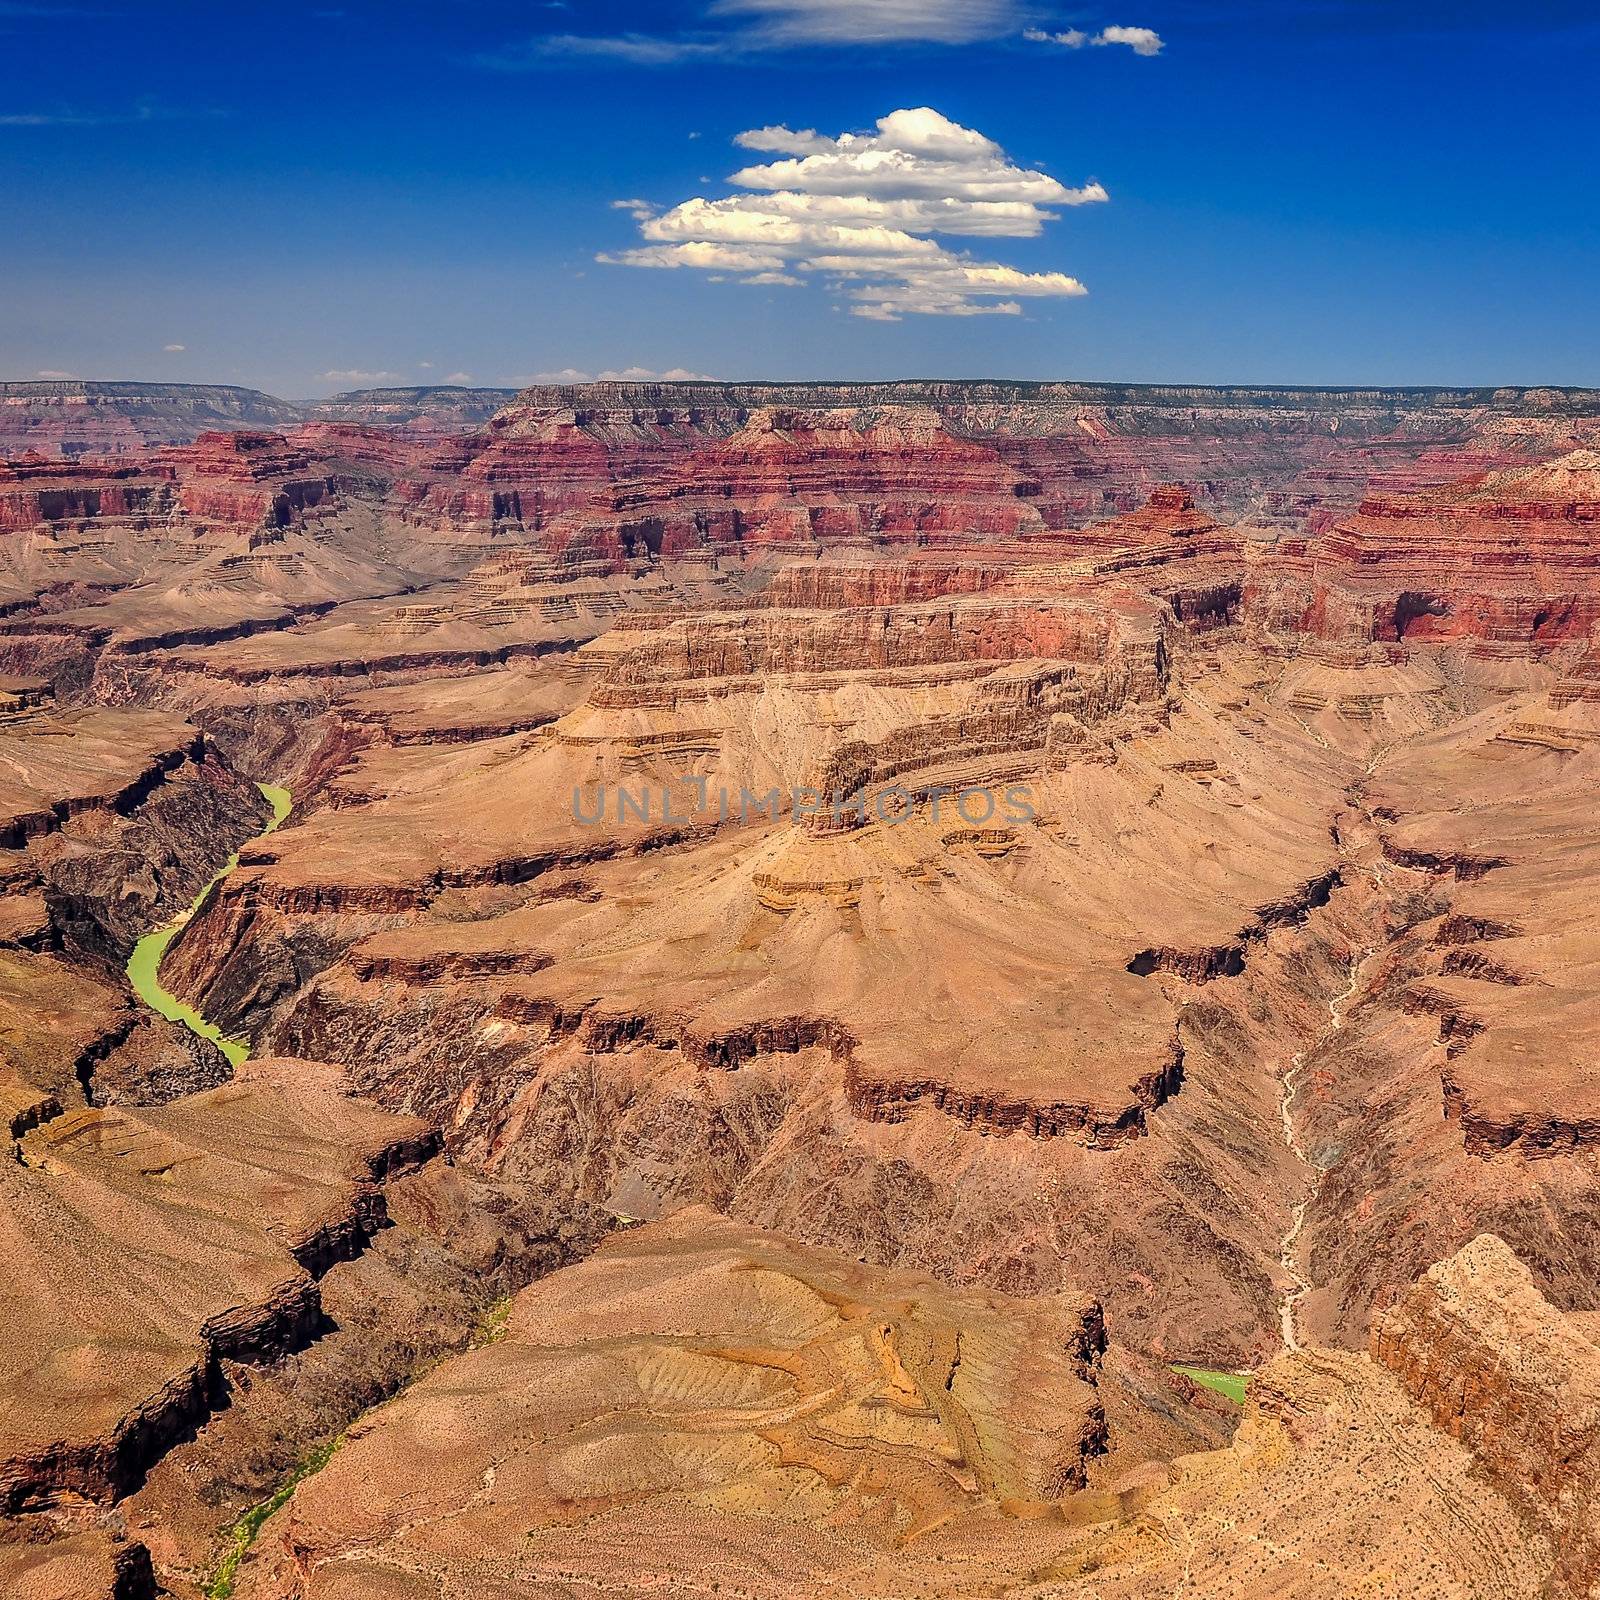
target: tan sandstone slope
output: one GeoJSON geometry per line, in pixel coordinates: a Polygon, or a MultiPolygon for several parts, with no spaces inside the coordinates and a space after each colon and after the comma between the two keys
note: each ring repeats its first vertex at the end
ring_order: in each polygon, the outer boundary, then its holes
{"type": "Polygon", "coordinates": [[[445,1366],[352,1429],[331,1461],[268,1522],[239,1592],[263,1600],[454,1600],[601,1594],[1142,1596],[1455,1598],[1584,1593],[1592,1580],[1593,1392],[1600,1354],[1529,1289],[1525,1271],[1487,1236],[1422,1280],[1367,1356],[1309,1352],[1278,1359],[1256,1381],[1246,1417],[1230,1447],[1163,1463],[1120,1460],[1102,1345],[1082,1303],[962,1294],[807,1251],[692,1210],[608,1244],[590,1261],[519,1295],[500,1341],[445,1366]],[[1421,1369],[1448,1371],[1455,1403],[1445,1416],[1421,1369]],[[1565,1433],[1551,1442],[1546,1428],[1566,1413],[1565,1433]]]}

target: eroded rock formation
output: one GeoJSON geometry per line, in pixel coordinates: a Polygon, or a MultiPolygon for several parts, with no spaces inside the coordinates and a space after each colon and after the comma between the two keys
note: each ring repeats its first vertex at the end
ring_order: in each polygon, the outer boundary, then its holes
{"type": "Polygon", "coordinates": [[[1485,1234],[1420,1279],[1373,1330],[1372,1351],[1441,1429],[1468,1445],[1488,1478],[1548,1537],[1557,1553],[1557,1577],[1565,1592],[1584,1597],[1600,1586],[1600,1350],[1593,1319],[1560,1314],[1539,1292],[1529,1273],[1500,1239],[1485,1234]]]}
{"type": "MultiPolygon", "coordinates": [[[[689,1210],[604,1247],[595,1258],[518,1296],[500,1342],[450,1364],[352,1432],[332,1461],[268,1523],[241,1592],[256,1599],[675,1590],[685,1583],[763,1597],[851,1590],[891,1596],[971,1594],[973,1587],[1098,1600],[1190,1590],[1216,1596],[1543,1595],[1553,1552],[1586,1539],[1585,1508],[1568,1499],[1538,1532],[1522,1523],[1516,1487],[1508,1490],[1460,1431],[1496,1437],[1495,1405],[1472,1385],[1443,1430],[1386,1370],[1360,1355],[1283,1357],[1261,1375],[1232,1446],[1157,1464],[1126,1456],[1116,1414],[1128,1391],[1108,1369],[1094,1308],[1062,1299],[974,1298],[822,1256],[689,1210]]],[[[1460,1349],[1460,1334],[1495,1339],[1509,1304],[1480,1294],[1469,1330],[1407,1329],[1408,1356],[1454,1374],[1489,1348],[1460,1349]]],[[[1585,1595],[1585,1574],[1563,1555],[1559,1592],[1585,1595]]]]}
{"type": "Polygon", "coordinates": [[[1585,1329],[1598,1284],[1592,802],[1600,747],[1599,400],[1561,391],[1307,393],[971,386],[689,386],[530,391],[487,419],[471,394],[341,396],[307,420],[236,417],[114,456],[17,451],[0,470],[0,1086],[14,1157],[0,1186],[0,1259],[29,1292],[5,1344],[6,1573],[44,1593],[208,1589],[234,1520],[439,1355],[481,1344],[366,1421],[272,1521],[240,1590],[269,1596],[639,1591],[699,1551],[725,1589],[961,1593],[973,1575],[1050,1594],[1537,1594],[1548,1577],[1584,1593],[1582,1440],[1545,1459],[1523,1421],[1585,1414],[1585,1329]],[[213,1045],[139,1007],[120,974],[135,938],[179,913],[243,844],[168,951],[161,980],[256,1053],[236,1075],[213,1045]],[[1257,1368],[1248,1417],[1227,1449],[1228,1406],[1168,1368],[1257,1368]],[[258,778],[294,789],[290,823],[263,839],[258,778]],[[646,1224],[577,1267],[604,1232],[646,1224]]]}

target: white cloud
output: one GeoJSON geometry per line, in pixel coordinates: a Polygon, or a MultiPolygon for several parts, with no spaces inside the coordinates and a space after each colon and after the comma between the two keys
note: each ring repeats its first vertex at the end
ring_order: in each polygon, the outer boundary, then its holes
{"type": "Polygon", "coordinates": [[[1041,207],[1099,202],[1108,197],[1099,184],[1071,190],[1041,171],[1015,167],[996,143],[927,107],[897,111],[880,120],[876,134],[845,134],[834,140],[777,128],[739,136],[739,143],[756,150],[794,148],[793,141],[805,140],[805,153],[735,171],[729,181],[743,188],[800,193],[805,196],[847,196],[858,205],[863,198],[884,202],[932,202],[938,213],[906,224],[943,232],[979,232],[1005,235],[1036,234],[1042,221],[1053,220],[1041,207]],[[951,224],[961,216],[999,225],[964,228],[951,224]],[[1021,227],[1006,225],[1008,219],[1025,224],[1021,227]]]}
{"type": "Polygon", "coordinates": [[[418,364],[420,370],[432,370],[434,366],[433,361],[421,361],[418,364]]]}
{"type": "Polygon", "coordinates": [[[179,343],[169,343],[162,346],[165,353],[182,353],[186,351],[186,345],[179,343]]]}
{"type": "Polygon", "coordinates": [[[472,374],[462,371],[458,371],[448,374],[444,381],[447,385],[470,385],[474,382],[472,374]]]}
{"type": "Polygon", "coordinates": [[[47,112],[20,112],[0,114],[0,127],[29,128],[73,127],[97,127],[160,122],[220,116],[221,112],[211,109],[184,109],[169,107],[145,98],[129,111],[82,111],[67,105],[47,112]]]}
{"type": "Polygon", "coordinates": [[[1079,29],[1053,32],[1036,27],[1023,29],[1023,38],[1031,42],[1048,44],[1074,50],[1087,46],[1127,45],[1141,56],[1154,56],[1160,53],[1165,45],[1155,30],[1145,27],[1109,26],[1093,36],[1079,29]]]}
{"type": "Polygon", "coordinates": [[[595,259],[603,264],[647,268],[673,269],[683,267],[741,272],[781,269],[786,258],[779,250],[729,245],[706,241],[689,241],[680,244],[651,246],[614,253],[599,253],[595,259]]]}
{"type": "Polygon", "coordinates": [[[1036,238],[1063,208],[1105,201],[1109,196],[1099,183],[1069,189],[1047,173],[1014,165],[995,141],[924,107],[896,111],[879,120],[875,132],[829,136],[772,125],[737,135],[736,145],[782,158],[736,171],[728,180],[742,192],[714,199],[697,196],[661,213],[641,202],[618,203],[636,218],[644,244],[597,258],[614,265],[738,274],[741,282],[795,284],[802,274],[821,275],[852,301],[854,314],[887,321],[908,313],[939,315],[1019,314],[1021,298],[1083,295],[1083,284],[1059,272],[1030,273],[949,250],[932,236],[1036,238]]]}
{"type": "Polygon", "coordinates": [[[759,151],[800,156],[812,154],[831,147],[834,142],[812,129],[792,130],[781,124],[742,132],[736,135],[733,142],[740,147],[759,151]]]}
{"type": "Polygon", "coordinates": [[[584,383],[593,381],[593,374],[570,367],[563,369],[515,376],[511,382],[520,387],[555,385],[559,386],[584,383]]]}
{"type": "Polygon", "coordinates": [[[1110,26],[1103,29],[1092,42],[1097,45],[1108,45],[1119,44],[1131,47],[1136,54],[1149,57],[1159,54],[1163,48],[1163,41],[1155,31],[1147,27],[1110,26]]]}
{"type": "Polygon", "coordinates": [[[621,381],[640,382],[663,381],[668,382],[691,381],[715,381],[705,374],[678,367],[659,372],[651,369],[635,366],[620,371],[610,370],[597,374],[597,381],[621,381]]]}
{"type": "Polygon", "coordinates": [[[354,369],[333,369],[316,375],[318,381],[364,385],[385,384],[401,381],[401,374],[388,371],[366,371],[354,369]]]}
{"type": "Polygon", "coordinates": [[[78,375],[71,372],[52,369],[41,369],[35,374],[38,378],[46,380],[76,380],[78,375]]]}
{"type": "Polygon", "coordinates": [[[712,15],[751,16],[756,39],[770,46],[819,43],[844,44],[919,41],[959,44],[1000,36],[1015,29],[1020,13],[1015,0],[715,0],[710,9],[712,15]]]}

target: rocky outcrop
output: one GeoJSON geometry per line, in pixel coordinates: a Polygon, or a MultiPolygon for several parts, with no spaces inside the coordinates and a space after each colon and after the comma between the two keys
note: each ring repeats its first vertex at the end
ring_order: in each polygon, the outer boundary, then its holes
{"type": "Polygon", "coordinates": [[[1480,856],[1458,852],[1446,852],[1413,847],[1385,837],[1383,843],[1384,855],[1398,866],[1439,875],[1449,875],[1462,882],[1473,882],[1508,864],[1505,858],[1497,856],[1480,856]]]}
{"type": "Polygon", "coordinates": [[[1164,1062],[1130,1083],[1124,1104],[1090,1104],[1017,1098],[973,1085],[950,1084],[933,1080],[897,1081],[866,1070],[852,1062],[846,1074],[846,1094],[854,1113],[869,1122],[901,1123],[924,1104],[984,1135],[1020,1132],[1037,1139],[1069,1138],[1091,1150],[1110,1150],[1147,1133],[1147,1116],[1167,1102],[1182,1087],[1184,1052],[1175,1040],[1164,1062]]]}
{"type": "Polygon", "coordinates": [[[1462,638],[1541,651],[1586,640],[1600,618],[1600,556],[1595,550],[1594,529],[1600,518],[1600,450],[1584,448],[1536,466],[1515,466],[1412,494],[1381,493],[1365,498],[1354,516],[1336,523],[1312,547],[1315,629],[1333,621],[1372,640],[1421,641],[1462,638]]]}
{"type": "Polygon", "coordinates": [[[1236,977],[1246,970],[1251,946],[1263,941],[1274,929],[1302,924],[1311,911],[1326,905],[1344,878],[1342,869],[1336,867],[1305,882],[1277,901],[1258,909],[1257,914],[1232,942],[1198,949],[1182,949],[1159,945],[1141,951],[1129,960],[1126,970],[1137,976],[1148,976],[1158,972],[1169,972],[1194,985],[1204,984],[1222,977],[1236,977]]]}
{"type": "Polygon", "coordinates": [[[228,769],[198,729],[175,715],[143,710],[84,709],[42,712],[0,726],[0,755],[12,779],[0,799],[0,849],[16,852],[17,884],[41,895],[47,920],[35,938],[121,966],[139,935],[183,909],[265,812],[259,792],[228,769]]]}
{"type": "Polygon", "coordinates": [[[382,1184],[408,1173],[438,1150],[437,1136],[422,1123],[352,1106],[337,1091],[338,1073],[308,1062],[252,1063],[235,1083],[162,1107],[134,1111],[85,1109],[47,1120],[23,1137],[15,1166],[0,1175],[0,1244],[9,1271],[29,1273],[32,1309],[14,1319],[0,1345],[0,1385],[7,1424],[0,1431],[0,1504],[9,1512],[52,1504],[65,1494],[105,1503],[124,1497],[181,1437],[206,1419],[225,1394],[224,1364],[278,1359],[326,1330],[317,1281],[335,1264],[359,1254],[386,1220],[382,1184]]]}
{"type": "Polygon", "coordinates": [[[148,1547],[118,1529],[73,1532],[44,1544],[22,1537],[0,1546],[0,1589],[19,1600],[156,1600],[159,1592],[148,1547]]]}
{"type": "Polygon", "coordinates": [[[1043,1588],[1065,1600],[1131,1600],[1186,1591],[1235,1600],[1281,1591],[1306,1600],[1345,1600],[1353,1593],[1533,1600],[1550,1593],[1551,1547],[1460,1443],[1439,1430],[1390,1374],[1364,1356],[1307,1350],[1255,1373],[1231,1444],[1160,1460],[1126,1453],[1129,1391],[1168,1406],[1194,1385],[1129,1363],[1083,1297],[980,1297],[795,1245],[692,1208],[609,1241],[589,1262],[516,1297],[502,1341],[454,1361],[353,1431],[339,1453],[271,1518],[239,1578],[247,1600],[333,1600],[356,1584],[420,1579],[438,1591],[487,1583],[631,1593],[673,1587],[691,1561],[700,1584],[768,1600],[825,1589],[941,1597],[1043,1588]],[[570,1538],[571,1501],[589,1509],[584,1539],[570,1538]]]}
{"type": "MultiPolygon", "coordinates": [[[[15,810],[0,819],[0,849],[19,850],[31,840],[56,831],[75,816],[97,811],[124,818],[135,812],[174,771],[204,758],[204,740],[199,731],[179,725],[174,731],[178,740],[167,748],[146,752],[136,750],[132,772],[125,775],[91,771],[87,792],[68,793],[35,810],[15,810]]],[[[92,717],[78,720],[83,735],[108,737],[119,721],[125,724],[129,719],[96,719],[92,717]],[[105,723],[104,731],[95,725],[97,720],[105,723]]],[[[64,787],[57,783],[49,783],[49,787],[64,787]]]]}
{"type": "MultiPolygon", "coordinates": [[[[853,1530],[858,1549],[894,1548],[908,1531],[975,1514],[1022,1520],[1083,1489],[1108,1448],[1106,1408],[1098,1392],[1106,1337],[1097,1305],[1080,1295],[1025,1301],[953,1291],[924,1278],[862,1266],[693,1209],[608,1242],[585,1264],[524,1291],[509,1307],[504,1338],[431,1376],[359,1430],[264,1531],[243,1592],[331,1594],[368,1517],[399,1530],[386,1508],[403,1496],[425,1493],[442,1522],[455,1523],[467,1480],[480,1484],[475,1583],[511,1568],[542,1573],[566,1504],[581,1502],[604,1524],[641,1509],[666,1544],[699,1543],[707,1509],[747,1503],[755,1530],[782,1528],[762,1513],[778,1506],[853,1530]],[[423,1418],[439,1415],[443,1392],[464,1381],[480,1399],[452,1433],[448,1464],[423,1418]],[[642,1483],[630,1465],[639,1435],[656,1470],[642,1483]],[[532,1474],[495,1470],[510,1440],[532,1474]],[[507,1530],[515,1520],[520,1551],[512,1556],[507,1530]]],[[[611,1570],[611,1587],[636,1590],[634,1562],[616,1563],[609,1536],[583,1541],[589,1571],[611,1570]]],[[[421,1557],[433,1583],[456,1563],[421,1557]]],[[[388,1547],[370,1552],[383,1569],[396,1557],[388,1547]]],[[[713,1540],[702,1559],[723,1568],[713,1540]]]]}
{"type": "Polygon", "coordinates": [[[1558,1552],[1557,1573],[1563,1595],[1588,1598],[1600,1584],[1600,1347],[1541,1295],[1530,1274],[1501,1240],[1486,1234],[1428,1272],[1373,1329],[1373,1358],[1397,1374],[1405,1389],[1442,1429],[1468,1446],[1492,1481],[1548,1536],[1558,1552]]]}
{"type": "MultiPolygon", "coordinates": [[[[1473,1086],[1464,1084],[1458,1071],[1451,1066],[1439,1074],[1446,1121],[1459,1125],[1466,1153],[1485,1159],[1513,1149],[1524,1160],[1548,1159],[1600,1148],[1600,1115],[1586,1115],[1556,1106],[1507,1107],[1494,1101],[1480,1103],[1473,1086]]],[[[1448,1011],[1441,1019],[1441,1037],[1452,1042],[1451,1055],[1459,1054],[1461,1044],[1485,1032],[1485,1024],[1479,1019],[1463,1019],[1448,1011]]]]}

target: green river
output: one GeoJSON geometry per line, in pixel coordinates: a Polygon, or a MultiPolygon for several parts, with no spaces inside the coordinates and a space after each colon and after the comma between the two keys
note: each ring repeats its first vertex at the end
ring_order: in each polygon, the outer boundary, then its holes
{"type": "Polygon", "coordinates": [[[1251,1374],[1220,1371],[1179,1365],[1172,1368],[1203,1387],[1213,1390],[1239,1405],[1245,1404],[1251,1374]]]}
{"type": "MultiPolygon", "coordinates": [[[[140,939],[126,966],[131,985],[140,997],[166,1019],[182,1023],[197,1035],[217,1045],[232,1065],[237,1066],[249,1056],[249,1042],[225,1039],[219,1028],[161,986],[159,979],[160,964],[173,939],[203,903],[210,891],[238,865],[239,855],[237,850],[197,895],[192,905],[172,922],[140,939]]],[[[272,818],[258,837],[264,837],[278,828],[291,812],[292,798],[288,789],[260,782],[257,786],[272,808],[272,818]]]]}

